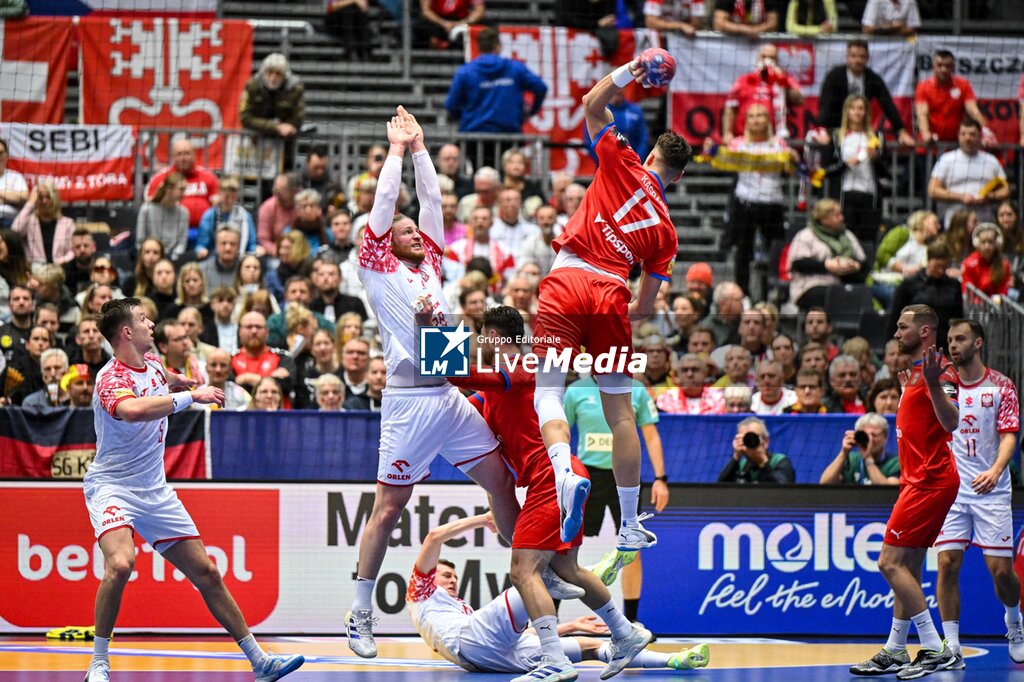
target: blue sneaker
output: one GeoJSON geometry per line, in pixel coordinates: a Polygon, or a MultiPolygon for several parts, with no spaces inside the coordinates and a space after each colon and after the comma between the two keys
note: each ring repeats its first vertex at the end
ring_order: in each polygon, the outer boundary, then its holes
{"type": "Polygon", "coordinates": [[[256,682],[273,682],[293,672],[303,665],[305,661],[304,656],[300,655],[293,655],[289,656],[272,654],[268,653],[262,664],[254,668],[255,678],[256,682]]]}
{"type": "Polygon", "coordinates": [[[591,484],[589,480],[572,472],[565,474],[556,489],[560,512],[561,526],[560,538],[564,542],[571,542],[579,532],[583,524],[583,511],[585,503],[590,491],[591,484]]]}

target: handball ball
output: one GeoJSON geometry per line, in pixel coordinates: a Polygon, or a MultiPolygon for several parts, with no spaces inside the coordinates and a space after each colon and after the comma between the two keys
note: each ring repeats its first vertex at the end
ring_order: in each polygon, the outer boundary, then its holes
{"type": "Polygon", "coordinates": [[[639,62],[646,74],[647,81],[651,86],[658,87],[667,85],[672,79],[676,72],[676,62],[673,56],[666,50],[656,47],[652,47],[643,51],[639,57],[639,62]]]}

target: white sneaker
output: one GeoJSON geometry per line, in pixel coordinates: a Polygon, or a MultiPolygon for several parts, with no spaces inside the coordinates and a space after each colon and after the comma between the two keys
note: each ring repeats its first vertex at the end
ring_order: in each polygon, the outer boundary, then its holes
{"type": "Polygon", "coordinates": [[[1024,625],[1020,619],[1014,624],[1009,626],[1006,637],[1009,641],[1009,654],[1012,660],[1016,663],[1024,663],[1024,625]]]}
{"type": "Polygon", "coordinates": [[[511,682],[567,682],[578,679],[578,672],[571,662],[565,656],[560,661],[545,655],[540,657],[538,665],[531,671],[511,680],[511,682]]]}
{"type": "Polygon", "coordinates": [[[84,682],[109,682],[109,660],[105,660],[93,659],[85,675],[84,682]]]}
{"type": "Polygon", "coordinates": [[[256,682],[273,682],[293,672],[303,665],[305,661],[304,656],[300,655],[293,655],[287,656],[272,654],[268,653],[264,659],[263,663],[253,668],[256,682]]]}
{"type": "Polygon", "coordinates": [[[600,679],[604,680],[612,677],[622,671],[653,639],[653,634],[648,630],[634,623],[631,634],[627,637],[622,639],[612,638],[610,642],[609,661],[607,665],[600,675],[600,679]]]}
{"type": "Polygon", "coordinates": [[[581,599],[585,594],[585,590],[581,587],[567,582],[560,578],[554,570],[548,565],[543,571],[541,577],[552,598],[558,600],[581,599]]]}
{"type": "Polygon", "coordinates": [[[653,547],[657,545],[657,538],[655,534],[643,528],[641,524],[644,521],[654,517],[652,514],[646,513],[637,517],[637,526],[621,526],[617,542],[617,549],[621,551],[634,551],[653,547]]]}
{"type": "Polygon", "coordinates": [[[363,658],[373,658],[377,656],[377,651],[372,628],[376,621],[373,617],[370,608],[353,611],[349,611],[346,615],[346,628],[349,648],[356,654],[363,658]]]}
{"type": "Polygon", "coordinates": [[[561,528],[560,537],[563,542],[570,542],[576,537],[583,525],[583,512],[585,503],[590,491],[591,485],[589,480],[572,472],[564,473],[560,482],[556,484],[556,489],[561,521],[561,528]]]}

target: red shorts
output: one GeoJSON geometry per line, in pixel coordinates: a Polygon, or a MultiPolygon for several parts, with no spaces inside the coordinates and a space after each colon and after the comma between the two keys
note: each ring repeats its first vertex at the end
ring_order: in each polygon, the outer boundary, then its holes
{"type": "Polygon", "coordinates": [[[543,361],[549,349],[561,350],[569,348],[574,356],[583,345],[588,353],[595,356],[615,348],[629,356],[632,352],[632,331],[628,316],[628,307],[631,297],[629,289],[619,280],[572,267],[563,267],[554,270],[541,281],[539,293],[538,310],[532,329],[535,340],[532,351],[543,361]]]}
{"type": "MultiPolygon", "coordinates": [[[[560,536],[560,512],[557,501],[554,473],[548,464],[545,471],[538,471],[528,478],[526,499],[516,522],[512,544],[512,549],[529,549],[555,551],[564,554],[574,547],[581,545],[583,540],[583,529],[570,543],[562,542],[560,536]]],[[[586,467],[573,455],[572,466],[574,473],[589,479],[586,467]]]]}
{"type": "Polygon", "coordinates": [[[908,485],[901,486],[900,492],[887,524],[884,543],[892,546],[916,548],[927,548],[933,545],[941,530],[946,517],[957,496],[959,485],[958,481],[953,487],[935,489],[923,489],[908,485]]]}

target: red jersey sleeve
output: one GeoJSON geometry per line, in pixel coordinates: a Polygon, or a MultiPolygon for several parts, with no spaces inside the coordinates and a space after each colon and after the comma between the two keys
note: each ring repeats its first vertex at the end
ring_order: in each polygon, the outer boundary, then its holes
{"type": "Polygon", "coordinates": [[[1017,392],[1011,381],[1007,378],[1003,377],[999,387],[1000,391],[1000,402],[997,415],[997,428],[999,433],[1016,433],[1019,429],[1019,409],[1017,392]]]}
{"type": "Polygon", "coordinates": [[[437,588],[435,583],[436,569],[432,570],[427,574],[422,573],[415,565],[407,588],[406,603],[413,603],[425,601],[431,597],[437,588]]]}
{"type": "Polygon", "coordinates": [[[593,148],[599,160],[598,172],[615,173],[628,165],[641,166],[641,162],[636,152],[628,143],[619,144],[626,139],[619,134],[615,126],[612,122],[599,132],[593,143],[593,148]]]}
{"type": "Polygon", "coordinates": [[[135,390],[135,384],[127,370],[118,366],[114,366],[103,375],[95,389],[101,408],[113,417],[117,418],[115,413],[117,405],[124,400],[137,397],[135,390]]]}
{"type": "Polygon", "coordinates": [[[964,103],[965,102],[976,100],[976,97],[970,82],[967,78],[957,77],[957,85],[961,90],[964,103]]]}

